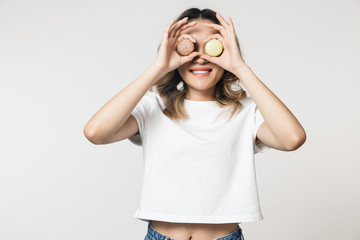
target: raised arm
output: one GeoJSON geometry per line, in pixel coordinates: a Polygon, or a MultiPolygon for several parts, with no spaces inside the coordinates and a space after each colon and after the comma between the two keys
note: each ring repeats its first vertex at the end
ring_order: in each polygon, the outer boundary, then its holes
{"type": "Polygon", "coordinates": [[[220,57],[213,57],[208,55],[204,55],[203,58],[220,66],[236,75],[241,81],[255,102],[265,121],[259,128],[256,135],[259,140],[266,145],[280,150],[289,151],[297,150],[306,140],[306,132],[300,123],[288,108],[282,102],[252,71],[250,67],[245,64],[236,37],[235,29],[230,16],[227,23],[217,12],[216,16],[221,24],[205,24],[205,26],[213,28],[219,31],[221,35],[217,34],[206,39],[203,41],[207,41],[214,37],[218,37],[222,42],[224,46],[224,51],[220,57]]]}
{"type": "Polygon", "coordinates": [[[173,19],[168,25],[164,32],[163,39],[161,43],[157,57],[153,64],[149,67],[136,79],[124,88],[97,111],[93,117],[88,121],[83,130],[84,134],[88,140],[95,144],[103,144],[112,142],[129,137],[136,133],[137,129],[135,119],[133,118],[129,118],[133,110],[152,85],[168,72],[191,60],[198,55],[198,52],[194,52],[187,56],[180,56],[176,51],[176,47],[180,35],[182,31],[196,24],[195,22],[188,23],[186,18],[176,22],[173,19]],[[121,128],[124,124],[125,129],[121,128]]]}
{"type": "Polygon", "coordinates": [[[124,88],[99,109],[92,118],[88,121],[83,130],[86,137],[89,141],[95,144],[102,144],[107,143],[109,138],[111,138],[116,131],[124,124],[137,104],[154,83],[163,76],[162,70],[156,65],[153,64],[145,70],[140,76],[124,88]]]}

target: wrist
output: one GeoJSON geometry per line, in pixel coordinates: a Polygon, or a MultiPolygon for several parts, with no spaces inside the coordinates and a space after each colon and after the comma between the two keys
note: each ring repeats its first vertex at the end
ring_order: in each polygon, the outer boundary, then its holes
{"type": "Polygon", "coordinates": [[[153,80],[153,84],[154,84],[160,79],[167,73],[165,69],[161,66],[157,65],[159,64],[154,63],[152,64],[148,67],[148,71],[150,71],[153,75],[154,79],[153,80]]]}
{"type": "Polygon", "coordinates": [[[166,74],[167,73],[166,68],[165,66],[161,65],[156,62],[155,62],[151,65],[151,69],[152,67],[155,71],[160,72],[158,73],[162,76],[166,74]]]}
{"type": "Polygon", "coordinates": [[[237,76],[241,75],[242,73],[248,71],[252,69],[247,65],[245,64],[242,64],[238,66],[234,69],[234,74],[237,76]]]}

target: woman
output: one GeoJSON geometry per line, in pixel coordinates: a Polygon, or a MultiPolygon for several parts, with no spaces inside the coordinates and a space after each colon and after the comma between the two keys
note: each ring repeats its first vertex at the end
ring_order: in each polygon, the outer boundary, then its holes
{"type": "Polygon", "coordinates": [[[148,222],[148,231],[145,240],[175,239],[180,240],[204,240],[215,239],[228,240],[243,239],[242,231],[238,224],[242,222],[258,221],[263,219],[259,205],[254,168],[254,154],[271,148],[286,151],[296,150],[305,142],[306,136],[304,129],[287,107],[259,80],[243,60],[231,18],[226,21],[218,14],[209,9],[200,10],[195,7],[183,12],[177,19],[170,22],[164,32],[155,62],[143,73],[111,99],[89,120],[84,129],[85,136],[94,144],[107,144],[126,139],[144,148],[144,159],[145,167],[141,201],[134,217],[148,222]],[[205,44],[211,39],[217,39],[222,43],[223,51],[220,56],[210,56],[205,53],[205,44]],[[194,42],[195,50],[187,56],[181,56],[176,50],[177,44],[184,37],[194,42]],[[252,97],[246,97],[245,92],[237,83],[240,79],[252,97]]]}

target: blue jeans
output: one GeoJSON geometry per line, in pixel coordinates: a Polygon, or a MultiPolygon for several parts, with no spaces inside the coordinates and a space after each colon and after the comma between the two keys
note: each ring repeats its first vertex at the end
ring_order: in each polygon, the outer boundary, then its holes
{"type": "MultiPolygon", "coordinates": [[[[145,240],[177,240],[172,238],[171,238],[168,236],[162,234],[153,228],[151,224],[151,219],[148,224],[148,229],[147,234],[144,239],[145,240]]],[[[244,240],[243,233],[242,235],[242,230],[239,225],[238,228],[236,230],[231,233],[221,237],[213,239],[211,240],[244,240]]]]}

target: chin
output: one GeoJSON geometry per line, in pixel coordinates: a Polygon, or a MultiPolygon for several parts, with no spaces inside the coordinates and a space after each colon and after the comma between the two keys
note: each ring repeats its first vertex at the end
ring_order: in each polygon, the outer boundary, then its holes
{"type": "Polygon", "coordinates": [[[213,80],[209,80],[207,81],[203,79],[191,79],[187,78],[187,80],[184,80],[185,84],[188,85],[189,88],[195,89],[200,91],[205,90],[207,90],[211,88],[215,87],[216,83],[218,83],[213,80]]]}
{"type": "Polygon", "coordinates": [[[206,68],[202,67],[200,68],[196,68],[192,67],[194,68],[186,68],[178,69],[178,72],[181,77],[186,84],[198,90],[206,90],[215,86],[216,84],[221,78],[225,70],[219,71],[219,69],[213,68],[206,68]]]}

